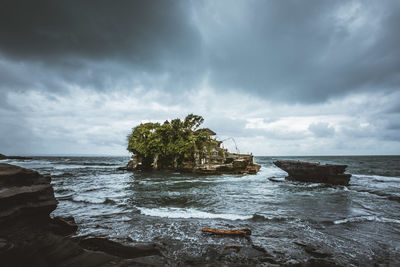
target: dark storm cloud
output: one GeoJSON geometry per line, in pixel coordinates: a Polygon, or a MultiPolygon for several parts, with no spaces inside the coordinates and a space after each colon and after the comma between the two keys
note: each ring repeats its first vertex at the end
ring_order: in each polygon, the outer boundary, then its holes
{"type": "Polygon", "coordinates": [[[343,95],[351,91],[374,90],[398,90],[400,82],[400,35],[395,34],[400,25],[400,2],[395,1],[243,1],[237,1],[242,5],[237,8],[220,8],[216,11],[209,8],[204,10],[205,14],[215,12],[213,19],[206,21],[203,30],[205,36],[209,36],[211,75],[211,80],[220,87],[257,92],[264,97],[284,99],[288,101],[307,102],[319,102],[338,95],[343,95]]]}
{"type": "Polygon", "coordinates": [[[73,1],[41,0],[37,1],[17,0],[10,0],[1,2],[0,15],[1,49],[6,54],[22,59],[35,59],[40,61],[63,58],[67,61],[68,56],[74,56],[88,58],[114,58],[130,60],[142,64],[153,64],[158,58],[172,54],[179,57],[185,57],[198,42],[192,28],[188,23],[185,13],[187,9],[185,2],[179,1],[133,1],[129,0],[115,1],[104,0],[96,1],[81,0],[73,1]]]}
{"type": "Polygon", "coordinates": [[[106,1],[3,0],[0,5],[0,53],[4,58],[1,67],[3,87],[32,88],[31,74],[37,72],[34,78],[37,89],[62,90],[68,83],[99,90],[131,87],[139,85],[167,90],[181,91],[198,86],[205,76],[210,85],[218,90],[238,90],[285,102],[319,102],[351,92],[378,90],[397,91],[400,83],[400,35],[395,34],[400,24],[400,2],[393,0],[369,1],[235,1],[234,5],[229,1],[106,1]],[[10,74],[10,64],[21,61],[28,67],[19,71],[19,77],[10,74]]]}
{"type": "MultiPolygon", "coordinates": [[[[22,62],[43,74],[47,74],[45,78],[36,76],[42,89],[62,89],[63,85],[60,81],[101,89],[105,87],[110,88],[121,80],[129,83],[133,80],[145,79],[150,80],[155,78],[147,76],[174,76],[176,83],[182,82],[180,76],[184,76],[189,80],[193,78],[189,72],[195,73],[201,61],[199,50],[200,42],[198,33],[188,17],[189,1],[109,1],[105,0],[95,1],[82,0],[74,1],[66,1],[42,0],[38,1],[20,0],[0,1],[0,52],[8,61],[22,62]],[[46,84],[53,79],[60,84],[46,84]]],[[[1,80],[20,88],[24,88],[24,77],[6,76],[1,80]]],[[[4,64],[0,67],[3,73],[11,71],[4,64]]],[[[21,69],[18,74],[24,74],[21,69]]]]}

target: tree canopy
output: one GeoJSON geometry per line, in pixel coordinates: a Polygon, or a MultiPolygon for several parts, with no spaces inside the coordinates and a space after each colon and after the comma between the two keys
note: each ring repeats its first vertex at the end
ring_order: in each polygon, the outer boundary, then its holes
{"type": "Polygon", "coordinates": [[[128,145],[127,150],[141,158],[143,163],[149,167],[156,157],[158,163],[163,166],[173,166],[181,163],[185,160],[194,160],[195,153],[204,153],[205,149],[218,144],[211,136],[210,131],[202,131],[198,129],[204,121],[203,117],[198,115],[188,114],[183,121],[179,118],[164,122],[163,124],[150,122],[141,124],[133,128],[131,133],[128,136],[128,145]]]}

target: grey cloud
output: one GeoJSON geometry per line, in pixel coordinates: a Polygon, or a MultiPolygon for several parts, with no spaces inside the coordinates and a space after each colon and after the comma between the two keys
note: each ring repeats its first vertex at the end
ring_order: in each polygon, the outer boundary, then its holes
{"type": "Polygon", "coordinates": [[[0,68],[3,74],[0,78],[4,85],[2,91],[14,87],[20,90],[38,89],[64,91],[66,84],[93,88],[97,90],[133,87],[138,84],[148,87],[161,86],[165,89],[188,86],[188,83],[199,82],[198,74],[202,63],[201,42],[198,32],[187,15],[190,8],[188,1],[129,1],[125,0],[116,2],[104,0],[96,1],[55,1],[49,0],[31,1],[23,0],[9,1],[0,1],[0,56],[4,57],[0,68]],[[19,77],[14,76],[15,64],[21,64],[18,71],[19,77]],[[32,78],[31,71],[41,74],[32,78]],[[7,88],[4,84],[11,84],[7,88]]]}
{"type": "Polygon", "coordinates": [[[208,49],[211,69],[211,80],[220,87],[255,92],[266,98],[295,102],[320,102],[336,96],[341,96],[350,92],[366,90],[397,90],[400,83],[399,69],[400,65],[400,37],[395,33],[400,24],[400,5],[398,1],[309,1],[305,2],[293,1],[238,1],[242,10],[232,8],[204,9],[204,13],[216,12],[215,19],[207,20],[202,33],[209,41],[208,49]],[[342,12],[347,12],[352,3],[361,5],[345,23],[334,17],[343,7],[350,6],[342,12]]]}
{"type": "Polygon", "coordinates": [[[4,151],[2,153],[10,155],[20,154],[24,154],[28,152],[32,147],[34,145],[34,141],[29,137],[32,137],[32,130],[29,124],[28,126],[23,116],[18,116],[16,120],[15,117],[11,116],[8,111],[2,110],[0,108],[0,138],[1,136],[0,145],[0,151],[4,151]]]}
{"type": "Polygon", "coordinates": [[[196,32],[186,19],[187,5],[185,1],[132,1],[124,0],[116,2],[104,0],[94,1],[83,0],[73,1],[64,1],[42,0],[37,1],[14,0],[1,2],[0,17],[1,48],[4,53],[20,59],[31,59],[40,61],[49,60],[64,60],[68,63],[68,56],[101,59],[118,58],[122,60],[126,59],[142,64],[149,65],[157,63],[160,57],[169,56],[186,57],[191,53],[191,49],[196,48],[198,43],[196,32]]]}
{"type": "Polygon", "coordinates": [[[321,122],[316,122],[318,123],[314,123],[310,124],[308,128],[315,136],[320,137],[328,137],[334,135],[335,131],[335,128],[331,126],[329,126],[329,123],[321,122]]]}
{"type": "Polygon", "coordinates": [[[140,86],[178,92],[198,87],[201,81],[207,76],[211,86],[220,91],[239,90],[282,102],[320,102],[352,92],[377,90],[388,91],[398,90],[400,82],[400,36],[395,33],[400,23],[400,3],[394,0],[374,1],[237,1],[234,6],[228,1],[105,1],[51,1],[3,0],[0,4],[0,52],[6,63],[1,65],[3,91],[14,87],[20,90],[36,89],[65,91],[65,86],[73,84],[98,90],[119,90],[140,86]],[[19,71],[20,77],[13,75],[13,64],[25,64],[19,71]],[[340,12],[344,13],[342,18],[337,16],[340,12]]]}

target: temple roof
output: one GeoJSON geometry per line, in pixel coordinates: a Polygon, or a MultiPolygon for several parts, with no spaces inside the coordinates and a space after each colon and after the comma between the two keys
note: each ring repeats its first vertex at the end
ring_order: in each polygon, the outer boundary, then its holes
{"type": "Polygon", "coordinates": [[[216,133],[210,129],[208,128],[202,128],[195,131],[196,132],[205,132],[212,136],[215,135],[216,135],[216,133]]]}

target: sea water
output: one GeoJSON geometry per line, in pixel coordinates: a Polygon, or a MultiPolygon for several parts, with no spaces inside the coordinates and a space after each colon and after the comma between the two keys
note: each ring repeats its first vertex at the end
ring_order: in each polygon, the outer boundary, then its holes
{"type": "Polygon", "coordinates": [[[304,246],[310,245],[327,254],[339,264],[370,266],[377,264],[387,264],[391,266],[400,266],[400,156],[345,156],[341,157],[256,157],[255,161],[263,166],[257,175],[197,175],[172,172],[134,172],[120,171],[116,168],[127,164],[129,157],[35,157],[30,160],[4,160],[0,161],[36,170],[45,175],[51,175],[56,197],[59,202],[58,208],[53,212],[52,216],[74,216],[79,228],[77,235],[107,236],[112,239],[126,243],[149,242],[160,242],[166,246],[166,252],[169,257],[177,260],[184,255],[201,255],[207,247],[228,244],[244,244],[250,240],[239,238],[223,238],[203,234],[200,229],[207,227],[224,229],[247,228],[252,229],[251,242],[264,249],[280,263],[302,262],[311,256],[304,251],[304,246]],[[324,163],[347,164],[347,172],[352,174],[349,186],[335,186],[313,183],[303,183],[284,180],[286,173],[273,165],[273,161],[283,159],[317,161],[324,163]]]}

